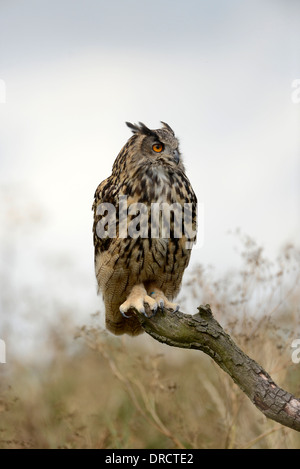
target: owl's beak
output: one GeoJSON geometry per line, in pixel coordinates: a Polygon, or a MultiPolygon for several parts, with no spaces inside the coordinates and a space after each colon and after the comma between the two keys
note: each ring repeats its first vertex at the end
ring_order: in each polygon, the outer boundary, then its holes
{"type": "Polygon", "coordinates": [[[176,163],[178,164],[179,163],[179,159],[180,159],[178,150],[177,149],[173,151],[173,155],[176,163]]]}

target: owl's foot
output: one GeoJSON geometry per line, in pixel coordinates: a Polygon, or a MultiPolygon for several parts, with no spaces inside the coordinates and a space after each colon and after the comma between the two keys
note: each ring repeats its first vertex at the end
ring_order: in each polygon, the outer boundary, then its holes
{"type": "Polygon", "coordinates": [[[179,309],[179,304],[170,302],[166,297],[162,291],[154,287],[152,292],[150,290],[149,295],[156,301],[160,308],[165,308],[170,310],[173,312],[177,312],[179,309]]]}
{"type": "Polygon", "coordinates": [[[129,310],[133,308],[137,310],[143,314],[148,317],[146,313],[144,304],[147,303],[153,313],[150,317],[154,316],[156,314],[158,306],[156,300],[148,295],[143,285],[135,285],[132,289],[128,297],[125,302],[121,305],[119,309],[123,317],[127,318],[131,317],[125,314],[129,310]]]}

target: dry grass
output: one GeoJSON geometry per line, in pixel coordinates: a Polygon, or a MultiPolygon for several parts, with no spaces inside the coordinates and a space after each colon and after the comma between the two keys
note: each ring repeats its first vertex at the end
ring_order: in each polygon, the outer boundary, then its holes
{"type": "MultiPolygon", "coordinates": [[[[62,338],[71,333],[66,328],[62,331],[55,327],[49,332],[48,347],[52,347],[52,359],[46,363],[33,365],[17,359],[9,368],[0,364],[1,381],[0,388],[0,448],[218,448],[300,448],[300,434],[267,420],[251,403],[224,372],[209,358],[200,352],[170,348],[156,342],[148,336],[137,338],[116,338],[101,330],[97,315],[91,319],[91,325],[83,327],[76,333],[76,346],[71,351],[62,338]]],[[[300,396],[300,366],[291,362],[291,341],[299,337],[300,254],[293,246],[287,246],[273,265],[263,258],[263,252],[250,238],[242,236],[242,255],[243,263],[241,271],[217,280],[209,269],[199,268],[183,288],[186,297],[204,298],[204,303],[210,303],[217,317],[242,348],[265,368],[280,386],[300,396]]]]}

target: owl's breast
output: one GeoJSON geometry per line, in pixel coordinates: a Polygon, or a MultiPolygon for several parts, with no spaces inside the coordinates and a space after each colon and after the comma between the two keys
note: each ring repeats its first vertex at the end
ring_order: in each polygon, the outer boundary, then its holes
{"type": "Polygon", "coordinates": [[[152,183],[152,194],[151,194],[153,198],[152,202],[164,202],[169,201],[170,197],[171,189],[171,184],[169,175],[166,171],[162,166],[154,166],[153,170],[152,183]]]}
{"type": "Polygon", "coordinates": [[[152,164],[152,165],[145,168],[139,173],[139,177],[135,178],[132,194],[136,200],[143,203],[150,204],[154,202],[168,202],[166,203],[182,202],[185,197],[183,189],[184,183],[182,179],[182,175],[179,171],[178,173],[172,168],[161,165],[152,164]]]}

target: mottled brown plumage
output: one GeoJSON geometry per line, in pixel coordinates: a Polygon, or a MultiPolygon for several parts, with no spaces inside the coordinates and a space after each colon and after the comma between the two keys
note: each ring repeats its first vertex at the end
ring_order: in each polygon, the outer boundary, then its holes
{"type": "MultiPolygon", "coordinates": [[[[188,203],[192,207],[189,216],[193,229],[196,230],[196,197],[185,172],[178,146],[178,142],[172,129],[164,122],[162,129],[150,130],[143,124],[135,125],[127,123],[134,135],[127,141],[114,162],[111,175],[97,187],[93,206],[94,214],[94,223],[95,269],[97,281],[104,300],[106,312],[106,327],[116,335],[126,333],[134,336],[144,331],[133,313],[125,314],[133,307],[144,312],[144,303],[148,304],[155,314],[157,307],[163,305],[171,310],[176,310],[179,306],[171,302],[179,291],[184,271],[189,262],[191,250],[188,246],[186,233],[179,237],[176,234],[177,218],[171,214],[170,236],[153,237],[156,226],[150,228],[152,203],[180,204],[182,208],[188,203]],[[134,238],[129,235],[123,238],[119,210],[120,196],[127,196],[127,206],[137,203],[143,203],[148,209],[148,220],[146,229],[134,238]],[[107,212],[99,212],[104,203],[112,204],[116,209],[116,230],[115,237],[99,238],[98,224],[105,216],[108,223],[112,218],[107,216],[107,212]]],[[[142,213],[133,210],[127,217],[128,227],[131,222],[138,220],[137,215],[142,213]]],[[[136,225],[136,229],[141,229],[142,221],[140,225],[136,225]]],[[[195,235],[190,239],[195,242],[195,235]]]]}

